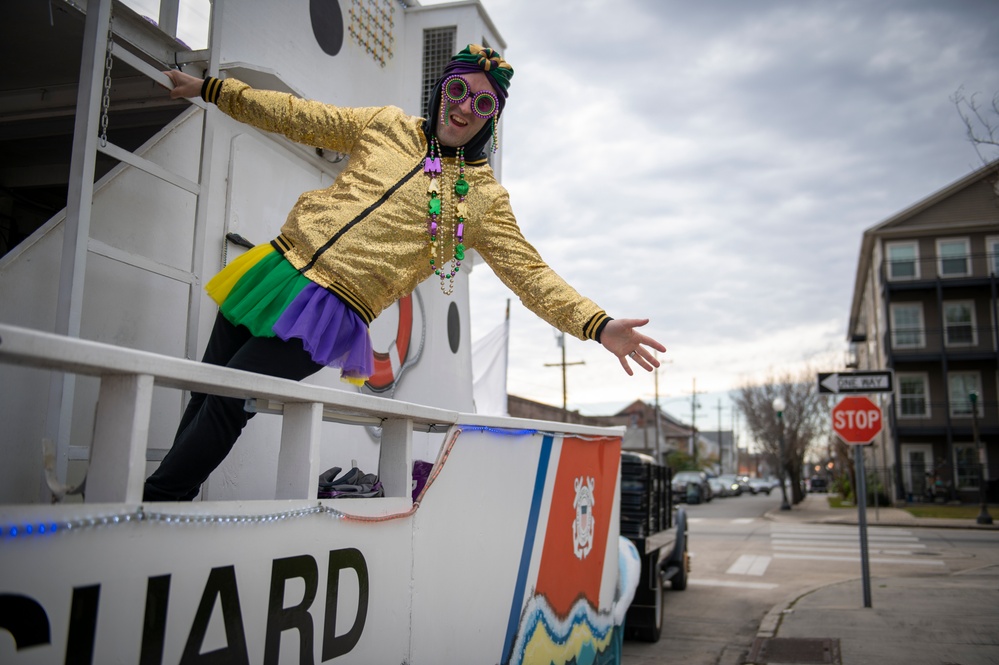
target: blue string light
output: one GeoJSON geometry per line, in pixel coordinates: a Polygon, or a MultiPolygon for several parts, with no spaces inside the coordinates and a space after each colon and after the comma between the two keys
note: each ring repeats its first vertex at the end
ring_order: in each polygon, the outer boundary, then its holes
{"type": "Polygon", "coordinates": [[[587,441],[593,441],[611,439],[620,439],[620,435],[582,435],[563,432],[556,432],[533,429],[512,429],[478,425],[458,425],[457,428],[464,432],[486,432],[503,435],[516,436],[529,436],[537,434],[545,436],[558,437],[566,436],[587,441]]]}
{"type": "Polygon", "coordinates": [[[226,525],[271,523],[319,514],[323,514],[336,519],[342,519],[345,515],[338,510],[320,504],[306,508],[274,514],[254,515],[195,515],[156,513],[145,512],[141,507],[133,513],[117,514],[82,518],[64,522],[37,523],[0,525],[0,540],[22,539],[28,536],[41,536],[55,534],[60,531],[70,532],[86,529],[111,526],[119,526],[134,522],[152,522],[172,525],[211,524],[226,525]]]}
{"type": "Polygon", "coordinates": [[[514,436],[527,436],[539,433],[539,431],[534,429],[515,429],[499,428],[487,426],[463,425],[457,426],[463,431],[469,432],[476,431],[482,431],[499,434],[514,436]]]}
{"type": "Polygon", "coordinates": [[[29,536],[35,535],[39,536],[55,534],[59,529],[59,523],[47,523],[41,522],[37,524],[28,523],[23,525],[18,525],[0,526],[0,539],[7,538],[23,538],[29,536]]]}

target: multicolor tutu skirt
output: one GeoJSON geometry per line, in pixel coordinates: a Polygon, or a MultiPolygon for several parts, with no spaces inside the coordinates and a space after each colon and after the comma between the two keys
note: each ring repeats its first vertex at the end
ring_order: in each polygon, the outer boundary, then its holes
{"type": "Polygon", "coordinates": [[[254,336],[263,337],[298,338],[317,364],[341,369],[342,380],[361,386],[374,372],[373,353],[368,328],[362,319],[334,294],[309,280],[297,270],[269,244],[257,246],[236,258],[207,283],[206,290],[219,306],[222,313],[232,324],[246,326],[254,336]]]}

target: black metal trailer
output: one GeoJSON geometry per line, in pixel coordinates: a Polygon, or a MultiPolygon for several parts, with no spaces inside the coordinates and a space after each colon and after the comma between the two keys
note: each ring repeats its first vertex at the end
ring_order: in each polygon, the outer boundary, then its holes
{"type": "Polygon", "coordinates": [[[641,578],[633,601],[625,618],[625,638],[653,642],[659,641],[663,625],[665,585],[668,581],[672,590],[682,591],[686,588],[689,569],[686,511],[682,508],[674,508],[671,486],[671,472],[669,468],[659,464],[649,455],[623,450],[621,472],[621,502],[620,533],[633,542],[642,558],[641,578]]]}

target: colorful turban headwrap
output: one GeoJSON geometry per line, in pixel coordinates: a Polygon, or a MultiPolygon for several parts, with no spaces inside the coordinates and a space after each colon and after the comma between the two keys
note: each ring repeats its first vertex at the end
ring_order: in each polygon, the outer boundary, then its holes
{"type": "Polygon", "coordinates": [[[454,56],[445,68],[445,76],[455,71],[459,73],[466,72],[484,71],[489,76],[498,92],[501,96],[506,97],[514,71],[511,65],[504,60],[500,54],[493,49],[470,43],[467,47],[454,56]]]}

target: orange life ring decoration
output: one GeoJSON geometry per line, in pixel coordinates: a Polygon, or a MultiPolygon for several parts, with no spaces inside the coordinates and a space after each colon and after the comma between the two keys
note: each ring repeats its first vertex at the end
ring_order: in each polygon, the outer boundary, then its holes
{"type": "MultiPolygon", "coordinates": [[[[405,366],[411,343],[413,327],[413,310],[412,293],[399,300],[397,304],[399,309],[397,333],[393,344],[399,368],[405,366]]],[[[375,392],[383,392],[392,388],[398,378],[393,367],[391,348],[389,352],[373,351],[374,367],[374,373],[365,384],[370,389],[375,392]]]]}

